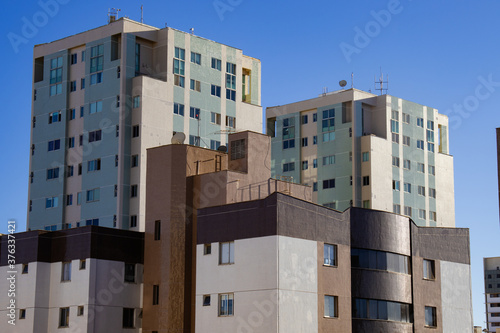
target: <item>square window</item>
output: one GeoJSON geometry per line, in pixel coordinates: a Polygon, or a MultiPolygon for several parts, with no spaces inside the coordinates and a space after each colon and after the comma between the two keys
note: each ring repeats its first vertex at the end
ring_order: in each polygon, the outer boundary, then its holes
{"type": "Polygon", "coordinates": [[[197,80],[191,79],[190,82],[190,89],[199,92],[201,92],[201,82],[197,80]]]}
{"type": "Polygon", "coordinates": [[[59,327],[68,327],[69,325],[69,314],[70,308],[68,307],[64,307],[66,308],[60,308],[59,317],[59,327]]]}
{"type": "Polygon", "coordinates": [[[123,317],[122,324],[123,328],[134,328],[135,310],[134,308],[123,308],[123,317]]]}
{"type": "Polygon", "coordinates": [[[226,294],[219,294],[219,308],[218,315],[221,316],[233,316],[234,312],[234,303],[233,305],[234,299],[234,295],[233,293],[230,293],[226,294]]]}
{"type": "Polygon", "coordinates": [[[201,65],[201,54],[193,52],[191,52],[191,62],[196,64],[201,65]]]}
{"type": "Polygon", "coordinates": [[[364,200],[362,204],[363,206],[363,208],[370,209],[370,200],[364,200]]]}
{"type": "Polygon", "coordinates": [[[193,118],[198,119],[199,121],[200,117],[200,110],[199,108],[191,107],[190,108],[190,117],[193,118]]]}
{"type": "Polygon", "coordinates": [[[203,306],[210,306],[211,298],[211,296],[209,295],[203,295],[203,306]]]}
{"type": "Polygon", "coordinates": [[[216,58],[212,58],[211,61],[211,68],[215,69],[219,71],[221,71],[221,60],[216,58]]]}
{"type": "Polygon", "coordinates": [[[397,204],[393,204],[393,212],[396,214],[401,214],[401,205],[397,204]]]}
{"type": "Polygon", "coordinates": [[[232,242],[227,242],[219,243],[219,263],[220,265],[229,264],[234,264],[234,241],[230,241],[232,242]]]}
{"type": "Polygon", "coordinates": [[[324,265],[327,266],[337,266],[337,245],[327,244],[325,242],[324,247],[324,265]]]}
{"type": "Polygon", "coordinates": [[[338,317],[338,297],[336,296],[331,296],[325,295],[324,298],[324,317],[330,318],[334,318],[338,317]]]}
{"type": "Polygon", "coordinates": [[[213,85],[212,83],[211,88],[211,94],[212,96],[221,97],[221,86],[213,85]]]}
{"type": "Polygon", "coordinates": [[[425,326],[428,327],[437,327],[436,312],[436,307],[426,306],[425,307],[425,326]]]}
{"type": "Polygon", "coordinates": [[[174,104],[174,114],[181,115],[179,116],[184,116],[184,106],[183,104],[175,103],[174,104]]]}
{"type": "Polygon", "coordinates": [[[133,283],[135,282],[135,264],[131,263],[125,263],[124,274],[124,282],[133,283]]]}

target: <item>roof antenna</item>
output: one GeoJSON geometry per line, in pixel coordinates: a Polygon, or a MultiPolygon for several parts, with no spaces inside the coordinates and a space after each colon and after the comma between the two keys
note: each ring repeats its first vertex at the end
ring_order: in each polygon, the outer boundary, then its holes
{"type": "Polygon", "coordinates": [[[385,90],[385,94],[387,94],[388,90],[388,73],[386,76],[386,80],[385,82],[381,68],[380,70],[380,76],[378,82],[375,77],[375,90],[379,90],[380,91],[380,95],[383,95],[385,90]],[[384,86],[385,83],[385,88],[384,86]],[[377,85],[378,83],[378,87],[377,85]]]}
{"type": "Polygon", "coordinates": [[[122,9],[110,8],[108,10],[108,23],[112,23],[116,21],[118,13],[122,9]]]}
{"type": "Polygon", "coordinates": [[[141,23],[143,23],[143,6],[141,3],[141,23]]]}
{"type": "Polygon", "coordinates": [[[353,71],[351,74],[351,89],[353,89],[354,85],[353,86],[354,76],[353,71]]]}
{"type": "Polygon", "coordinates": [[[190,29],[190,34],[193,35],[194,33],[194,28],[190,28],[189,31],[190,29]]]}

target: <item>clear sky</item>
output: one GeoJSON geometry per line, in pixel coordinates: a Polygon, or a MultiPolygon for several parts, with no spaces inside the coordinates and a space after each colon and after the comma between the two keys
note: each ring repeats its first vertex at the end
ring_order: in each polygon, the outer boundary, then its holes
{"type": "Polygon", "coordinates": [[[500,127],[500,44],[498,40],[500,33],[500,2],[494,0],[453,2],[412,0],[390,1],[266,1],[258,0],[126,1],[27,0],[3,2],[2,6],[0,54],[3,81],[1,93],[5,118],[0,124],[2,190],[0,194],[0,232],[6,232],[7,219],[17,219],[18,232],[25,229],[26,217],[29,156],[33,45],[48,42],[106,24],[108,8],[119,6],[121,15],[140,22],[140,5],[144,4],[144,23],[157,27],[169,26],[186,32],[193,27],[196,35],[242,49],[243,53],[262,60],[262,104],[264,108],[316,97],[326,87],[331,91],[338,89],[338,81],[345,79],[350,87],[353,72],[355,88],[374,91],[374,77],[380,75],[380,69],[389,76],[389,94],[437,109],[450,116],[450,152],[454,156],[455,174],[456,226],[470,228],[471,246],[474,324],[484,326],[485,317],[482,257],[500,256],[495,127],[500,127]]]}

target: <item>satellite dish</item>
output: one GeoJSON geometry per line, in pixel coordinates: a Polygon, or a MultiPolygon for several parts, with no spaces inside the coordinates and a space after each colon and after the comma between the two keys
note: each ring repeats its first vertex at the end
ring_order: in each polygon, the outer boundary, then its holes
{"type": "Polygon", "coordinates": [[[183,144],[185,140],[186,137],[184,133],[182,132],[174,132],[174,134],[171,140],[171,143],[174,144],[183,144]]]}
{"type": "Polygon", "coordinates": [[[218,147],[217,150],[218,151],[225,153],[227,152],[227,147],[224,145],[222,145],[218,147]]]}
{"type": "Polygon", "coordinates": [[[347,85],[347,81],[346,80],[343,80],[339,81],[340,88],[341,86],[342,88],[346,86],[347,85]]]}

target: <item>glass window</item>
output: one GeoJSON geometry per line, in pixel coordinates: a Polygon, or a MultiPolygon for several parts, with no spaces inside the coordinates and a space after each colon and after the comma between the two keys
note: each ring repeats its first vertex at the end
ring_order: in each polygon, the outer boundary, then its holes
{"type": "Polygon", "coordinates": [[[68,307],[64,307],[66,308],[60,308],[59,317],[59,327],[68,327],[69,325],[69,314],[70,308],[68,307]]]}
{"type": "Polygon", "coordinates": [[[219,244],[219,264],[233,264],[234,262],[234,241],[230,241],[232,242],[224,242],[219,244]]]}
{"type": "Polygon", "coordinates": [[[125,263],[124,274],[124,282],[133,283],[135,282],[135,264],[131,263],[125,263]]]}
{"type": "Polygon", "coordinates": [[[134,328],[135,314],[135,309],[131,308],[123,308],[123,317],[122,324],[123,328],[134,328]]]}
{"type": "Polygon", "coordinates": [[[63,262],[62,265],[61,281],[71,281],[71,262],[63,262]]]}
{"type": "Polygon", "coordinates": [[[234,304],[233,306],[234,298],[234,294],[230,293],[226,294],[219,294],[219,310],[218,315],[221,316],[233,316],[234,312],[234,304]]]}
{"type": "Polygon", "coordinates": [[[324,265],[331,266],[337,266],[337,245],[327,244],[325,242],[324,247],[324,265]]]}
{"type": "Polygon", "coordinates": [[[435,278],[435,261],[433,260],[424,259],[423,262],[423,278],[429,280],[434,280],[435,278]]]}
{"type": "Polygon", "coordinates": [[[212,58],[211,61],[211,68],[215,69],[219,71],[221,71],[221,60],[216,58],[212,58]]]}
{"type": "Polygon", "coordinates": [[[331,296],[325,295],[324,300],[324,317],[326,317],[333,318],[338,317],[338,297],[336,296],[331,296]]]}
{"type": "Polygon", "coordinates": [[[436,313],[436,307],[429,306],[425,306],[425,326],[430,327],[435,327],[437,326],[436,313]]]}

